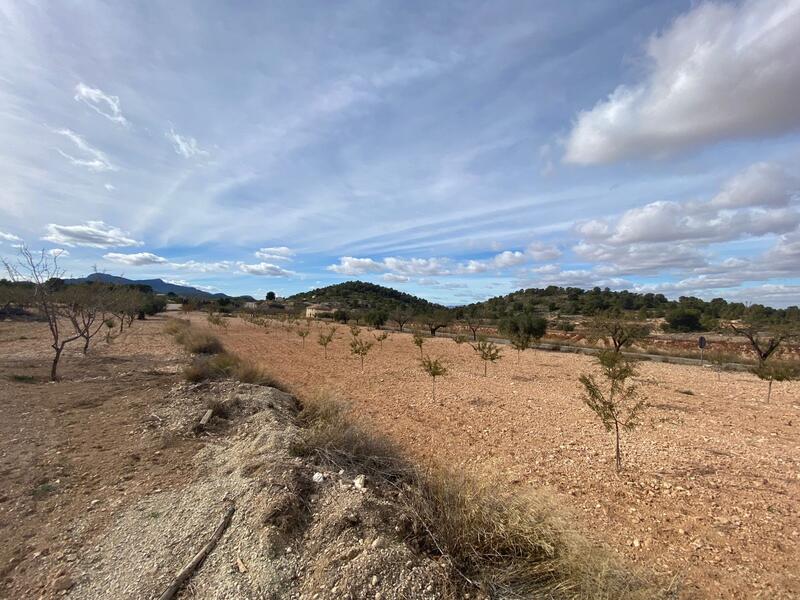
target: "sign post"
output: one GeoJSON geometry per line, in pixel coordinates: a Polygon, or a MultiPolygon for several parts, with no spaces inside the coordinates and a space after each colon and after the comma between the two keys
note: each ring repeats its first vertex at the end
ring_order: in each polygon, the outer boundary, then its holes
{"type": "Polygon", "coordinates": [[[707,341],[705,337],[704,336],[700,336],[698,340],[698,346],[700,349],[700,356],[701,366],[703,366],[703,359],[704,349],[705,349],[707,345],[707,341]]]}

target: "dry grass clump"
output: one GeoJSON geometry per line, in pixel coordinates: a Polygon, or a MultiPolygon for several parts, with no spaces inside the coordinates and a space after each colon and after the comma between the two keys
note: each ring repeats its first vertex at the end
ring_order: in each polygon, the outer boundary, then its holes
{"type": "Polygon", "coordinates": [[[184,329],[189,327],[191,323],[188,319],[170,317],[166,320],[165,327],[165,332],[171,335],[175,335],[183,331],[184,329]]]}
{"type": "Polygon", "coordinates": [[[252,363],[244,361],[237,356],[226,352],[222,352],[217,354],[197,356],[184,370],[184,376],[187,381],[196,382],[225,379],[232,379],[240,382],[271,387],[284,391],[287,391],[283,384],[252,363]]]}
{"type": "Polygon", "coordinates": [[[591,544],[570,527],[563,512],[552,500],[541,494],[524,494],[487,481],[477,481],[456,473],[439,469],[421,471],[410,464],[387,442],[364,431],[349,420],[345,409],[324,393],[304,401],[299,418],[305,434],[293,449],[298,455],[313,456],[324,464],[344,469],[352,475],[365,474],[378,486],[384,486],[391,490],[410,524],[406,537],[428,553],[441,556],[451,565],[465,588],[481,588],[495,597],[512,598],[585,599],[644,599],[669,597],[670,591],[659,588],[646,578],[620,566],[606,551],[591,544]]]}
{"type": "Polygon", "coordinates": [[[205,331],[199,331],[192,328],[190,321],[183,319],[171,318],[166,322],[165,329],[169,334],[174,335],[176,341],[192,354],[215,354],[222,353],[224,350],[222,343],[217,337],[210,333],[205,331]]]}

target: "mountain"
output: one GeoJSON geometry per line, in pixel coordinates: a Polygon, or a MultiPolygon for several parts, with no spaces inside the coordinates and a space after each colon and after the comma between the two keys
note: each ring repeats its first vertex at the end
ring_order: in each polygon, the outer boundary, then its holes
{"type": "Polygon", "coordinates": [[[101,273],[94,273],[86,277],[65,280],[65,284],[74,284],[92,282],[99,282],[117,285],[145,285],[151,287],[155,293],[164,294],[173,293],[178,296],[190,298],[206,299],[223,298],[230,297],[223,293],[217,293],[213,294],[193,287],[174,284],[166,282],[161,279],[133,280],[122,277],[101,273]]]}
{"type": "Polygon", "coordinates": [[[416,313],[445,308],[444,306],[423,299],[394,289],[370,283],[358,281],[350,281],[300,293],[287,298],[288,301],[313,303],[329,303],[339,307],[352,310],[375,309],[381,309],[389,311],[401,308],[409,309],[416,313]]]}

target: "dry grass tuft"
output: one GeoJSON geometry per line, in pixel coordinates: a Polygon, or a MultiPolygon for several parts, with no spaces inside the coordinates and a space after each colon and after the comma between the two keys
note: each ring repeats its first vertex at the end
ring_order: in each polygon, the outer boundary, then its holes
{"type": "Polygon", "coordinates": [[[225,352],[211,355],[198,355],[190,364],[186,366],[183,373],[186,380],[190,382],[196,382],[226,379],[232,379],[244,383],[272,387],[286,392],[285,386],[280,382],[250,362],[244,361],[235,355],[225,352]]]}
{"type": "Polygon", "coordinates": [[[345,409],[328,395],[320,394],[305,401],[299,419],[305,434],[293,449],[297,455],[314,456],[320,463],[346,470],[350,475],[365,474],[380,486],[388,486],[396,496],[411,525],[408,535],[423,551],[443,557],[460,576],[465,588],[481,588],[496,596],[505,598],[600,599],[624,599],[667,598],[671,592],[659,588],[650,580],[620,565],[606,551],[591,544],[573,530],[554,501],[541,494],[524,494],[487,481],[477,481],[456,473],[440,470],[421,471],[410,464],[387,442],[366,432],[351,422],[345,409]]]}

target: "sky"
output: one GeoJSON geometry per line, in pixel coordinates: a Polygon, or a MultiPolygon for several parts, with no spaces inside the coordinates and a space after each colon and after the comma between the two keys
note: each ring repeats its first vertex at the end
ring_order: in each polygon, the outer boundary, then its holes
{"type": "Polygon", "coordinates": [[[95,270],[136,279],[157,278],[236,295],[288,294],[353,279],[371,281],[454,306],[528,287],[593,286],[787,306],[800,302],[800,0],[762,0],[735,2],[592,0],[568,2],[486,1],[218,2],[214,1],[126,2],[0,0],[0,256],[13,258],[20,244],[55,255],[68,276],[83,276],[95,270]]]}

